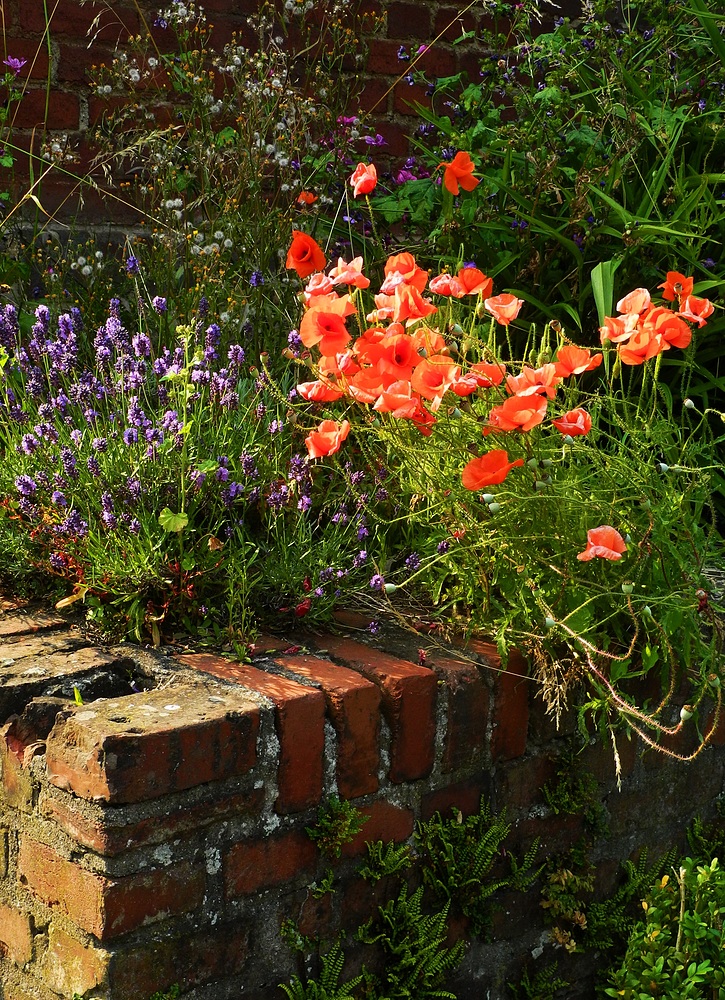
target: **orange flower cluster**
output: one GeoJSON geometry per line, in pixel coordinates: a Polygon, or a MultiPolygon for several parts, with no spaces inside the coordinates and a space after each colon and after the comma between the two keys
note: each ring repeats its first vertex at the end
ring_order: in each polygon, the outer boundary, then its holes
{"type": "MultiPolygon", "coordinates": [[[[561,380],[599,366],[603,356],[575,346],[561,347],[556,360],[537,369],[524,366],[518,375],[508,375],[503,364],[483,361],[463,366],[451,357],[446,340],[426,322],[438,309],[425,294],[429,277],[410,253],[401,253],[388,258],[380,291],[374,298],[375,309],[366,316],[369,326],[354,340],[345,320],[358,311],[353,300],[357,291],[369,287],[369,281],[362,273],[362,258],[347,262],[341,259],[327,271],[310,272],[302,297],[306,308],[298,332],[306,349],[318,349],[317,380],[298,384],[297,393],[310,402],[333,402],[346,398],[402,420],[411,420],[423,435],[430,434],[446,394],[452,400],[485,390],[498,389],[499,402],[490,409],[483,434],[531,430],[546,418],[548,404],[561,380]],[[339,286],[349,289],[340,295],[339,286]]],[[[506,325],[517,317],[523,301],[510,294],[491,296],[494,281],[475,267],[464,267],[455,276],[444,274],[430,281],[429,291],[445,296],[476,295],[499,324],[506,325]]],[[[497,448],[468,463],[463,472],[463,485],[471,491],[502,482],[512,468],[523,465],[523,460],[509,461],[506,451],[497,448]]],[[[308,452],[313,459],[338,450],[348,433],[332,421],[325,421],[307,438],[308,452]],[[321,435],[332,449],[324,451],[321,435]]],[[[591,429],[591,417],[579,408],[565,414],[552,424],[564,435],[584,435],[591,429]]],[[[300,234],[294,234],[299,247],[291,253],[291,268],[300,259],[305,271],[310,260],[317,259],[314,248],[300,242],[300,234]]]]}
{"type": "Polygon", "coordinates": [[[695,279],[673,271],[667,273],[666,281],[658,287],[663,289],[662,298],[669,302],[677,302],[677,309],[654,305],[648,290],[644,288],[635,289],[617,303],[618,317],[605,317],[600,333],[602,344],[607,340],[615,344],[621,363],[629,365],[639,365],[672,347],[685,348],[691,343],[692,333],[688,323],[702,327],[715,308],[709,300],[691,295],[695,279]]]}

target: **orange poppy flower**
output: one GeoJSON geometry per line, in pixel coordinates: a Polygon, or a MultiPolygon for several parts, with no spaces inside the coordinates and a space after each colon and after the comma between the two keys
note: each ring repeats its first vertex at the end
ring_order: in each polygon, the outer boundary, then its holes
{"type": "Polygon", "coordinates": [[[666,275],[666,281],[656,287],[663,289],[662,298],[668,301],[683,301],[693,292],[694,281],[694,277],[686,277],[679,272],[673,271],[669,271],[666,275]]]}
{"type": "Polygon", "coordinates": [[[506,369],[504,365],[497,363],[479,362],[470,366],[468,374],[473,374],[477,379],[480,387],[487,388],[500,385],[506,375],[506,369]]]}
{"type": "Polygon", "coordinates": [[[292,232],[293,238],[286,259],[286,268],[295,270],[301,279],[305,279],[315,272],[323,270],[326,263],[325,255],[322,249],[312,237],[294,228],[292,232]]]}
{"type": "Polygon", "coordinates": [[[424,325],[420,325],[411,335],[417,352],[423,356],[430,357],[436,354],[443,354],[446,349],[446,342],[444,337],[437,331],[432,330],[424,325]]]}
{"type": "Polygon", "coordinates": [[[557,375],[563,378],[578,374],[595,369],[602,363],[603,357],[601,353],[592,356],[588,349],[568,345],[559,349],[555,366],[557,375]]]}
{"type": "Polygon", "coordinates": [[[530,395],[526,396],[513,396],[507,399],[499,406],[493,408],[489,413],[487,425],[484,429],[484,435],[496,431],[508,432],[517,430],[526,431],[541,423],[545,417],[548,403],[546,397],[539,395],[530,395]]]}
{"type": "Polygon", "coordinates": [[[377,183],[377,171],[373,164],[358,163],[358,164],[349,180],[354,190],[354,197],[372,192],[377,183]]]}
{"type": "Polygon", "coordinates": [[[344,318],[354,312],[355,308],[348,295],[331,299],[319,295],[320,306],[313,297],[311,306],[303,316],[299,331],[302,342],[308,348],[317,345],[322,355],[326,356],[335,355],[344,351],[352,338],[345,325],[344,318]]]}
{"type": "Polygon", "coordinates": [[[432,293],[457,298],[461,298],[466,294],[466,290],[457,277],[447,273],[443,273],[430,280],[429,288],[432,293]]]}
{"type": "Polygon", "coordinates": [[[343,258],[338,258],[338,264],[328,272],[328,276],[332,281],[334,285],[343,284],[351,285],[357,288],[364,289],[368,288],[371,280],[362,274],[363,258],[360,256],[355,258],[349,263],[345,262],[343,258]]]}
{"type": "Polygon", "coordinates": [[[444,162],[440,163],[437,169],[444,166],[443,185],[454,197],[460,194],[460,188],[470,192],[481,182],[474,175],[475,166],[468,152],[459,151],[450,163],[444,162]]]}
{"type": "Polygon", "coordinates": [[[663,349],[667,349],[670,347],[685,348],[689,345],[692,335],[691,329],[679,315],[666,307],[654,307],[640,318],[641,328],[646,332],[650,332],[652,336],[661,336],[665,345],[663,349]]]}
{"type": "Polygon", "coordinates": [[[409,252],[403,252],[396,255],[390,255],[384,267],[384,272],[386,276],[397,273],[402,276],[406,284],[413,285],[422,293],[428,281],[428,272],[420,268],[415,261],[414,255],[409,252]]]}
{"type": "Polygon", "coordinates": [[[487,276],[477,268],[473,267],[459,269],[457,277],[464,289],[465,294],[474,295],[480,294],[484,298],[490,295],[493,289],[493,279],[487,276]]]}
{"type": "Polygon", "coordinates": [[[596,557],[602,558],[614,561],[621,559],[622,555],[626,550],[626,545],[624,539],[618,531],[609,525],[603,525],[587,531],[587,548],[576,556],[579,561],[589,561],[596,557]]]}
{"type": "Polygon", "coordinates": [[[331,455],[337,452],[348,435],[350,430],[350,423],[346,419],[339,424],[332,420],[323,420],[315,431],[311,432],[305,440],[309,457],[314,459],[331,455]]]}
{"type": "Polygon", "coordinates": [[[478,490],[487,486],[501,484],[512,468],[524,465],[524,459],[520,458],[510,463],[506,450],[497,450],[489,452],[480,457],[470,460],[462,471],[462,485],[469,490],[478,490]]]}
{"type": "Polygon", "coordinates": [[[460,376],[461,370],[450,358],[444,355],[436,355],[432,357],[423,359],[413,372],[411,382],[412,389],[431,402],[431,409],[434,413],[439,407],[443,397],[460,376]]]}
{"type": "Polygon", "coordinates": [[[314,203],[318,199],[316,195],[312,192],[306,190],[302,190],[298,196],[296,200],[298,204],[305,205],[310,205],[314,203]]]}
{"type": "Polygon", "coordinates": [[[582,408],[577,408],[566,413],[560,418],[552,420],[552,424],[564,435],[575,436],[579,436],[588,434],[592,426],[591,416],[582,408]]]}
{"type": "Polygon", "coordinates": [[[639,316],[637,313],[628,313],[618,317],[605,317],[603,326],[599,328],[600,336],[600,341],[603,345],[606,339],[614,343],[620,343],[630,338],[637,327],[639,316]]]}
{"type": "Polygon", "coordinates": [[[707,299],[689,295],[685,300],[684,304],[680,309],[679,315],[690,322],[697,323],[698,327],[702,327],[706,324],[706,320],[714,311],[714,307],[711,301],[707,299]]]}
{"type": "Polygon", "coordinates": [[[549,398],[553,398],[556,392],[556,387],[561,378],[557,373],[554,363],[548,363],[535,370],[525,365],[518,376],[511,375],[506,378],[506,388],[512,395],[527,396],[534,394],[545,394],[549,398]]]}
{"type": "Polygon", "coordinates": [[[332,280],[322,272],[315,272],[310,276],[304,291],[304,303],[309,306],[313,298],[323,295],[329,296],[332,293],[335,298],[337,297],[334,293],[334,284],[332,280]]]}
{"type": "Polygon", "coordinates": [[[424,298],[415,286],[403,284],[396,287],[393,299],[393,312],[392,317],[395,323],[405,321],[408,325],[437,311],[437,307],[429,300],[424,298]]]}
{"type": "Polygon", "coordinates": [[[394,417],[411,419],[419,413],[421,408],[420,398],[412,392],[409,380],[400,380],[390,384],[386,390],[382,392],[373,405],[373,409],[379,412],[390,412],[394,417]]]}
{"type": "Polygon", "coordinates": [[[496,296],[485,299],[484,304],[487,311],[489,311],[500,325],[508,326],[510,322],[516,319],[524,301],[509,293],[503,293],[496,296]]]}
{"type": "Polygon", "coordinates": [[[652,329],[637,328],[627,342],[620,343],[617,347],[618,355],[622,363],[632,366],[640,365],[660,353],[666,348],[662,337],[654,333],[652,329]]]}
{"type": "Polygon", "coordinates": [[[342,390],[328,382],[318,380],[310,382],[302,383],[297,385],[296,389],[298,393],[303,399],[313,402],[328,402],[335,401],[341,398],[344,394],[342,390]]]}
{"type": "Polygon", "coordinates": [[[645,288],[637,288],[618,301],[616,307],[618,312],[622,314],[640,314],[649,308],[651,304],[651,297],[649,291],[645,288]]]}

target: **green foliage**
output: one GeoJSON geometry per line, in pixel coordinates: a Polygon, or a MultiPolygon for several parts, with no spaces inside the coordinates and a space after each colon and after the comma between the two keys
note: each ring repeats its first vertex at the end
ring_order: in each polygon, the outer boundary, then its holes
{"type": "Polygon", "coordinates": [[[306,832],[324,856],[330,859],[339,858],[344,845],[352,841],[363,828],[369,817],[364,815],[347,800],[341,800],[336,796],[331,796],[327,803],[319,809],[317,824],[313,827],[307,827],[306,832]]]}
{"type": "Polygon", "coordinates": [[[627,1000],[656,997],[668,1000],[723,1000],[725,996],[725,967],[723,963],[725,899],[725,875],[717,858],[703,864],[686,857],[672,875],[665,875],[653,887],[642,904],[646,918],[633,929],[622,967],[612,975],[610,988],[605,991],[605,996],[627,1000]]]}
{"type": "Polygon", "coordinates": [[[512,852],[504,851],[503,844],[511,829],[503,814],[494,817],[488,804],[482,800],[479,812],[465,819],[457,809],[449,820],[436,813],[429,821],[417,823],[415,834],[416,848],[422,859],[424,883],[430,887],[439,903],[452,903],[470,919],[473,934],[484,935],[490,930],[492,897],[501,889],[526,890],[542,871],[533,867],[538,848],[538,840],[534,842],[520,863],[512,852]]]}
{"type": "Polygon", "coordinates": [[[180,995],[180,987],[177,985],[173,985],[169,990],[155,992],[148,1000],[176,1000],[180,995]]]}
{"type": "Polygon", "coordinates": [[[446,948],[448,903],[440,910],[427,915],[422,908],[423,886],[419,887],[409,898],[407,886],[403,885],[398,897],[379,908],[379,915],[361,927],[357,933],[358,940],[367,944],[377,944],[382,950],[384,958],[384,971],[377,981],[374,995],[377,1000],[442,1000],[455,1000],[455,995],[440,987],[446,974],[460,962],[465,946],[460,940],[451,948],[446,948]]]}
{"type": "Polygon", "coordinates": [[[604,832],[606,828],[605,810],[600,800],[599,787],[595,777],[583,767],[574,748],[570,747],[558,758],[555,779],[545,784],[542,790],[544,801],[554,814],[582,815],[592,834],[596,835],[604,832]]]}
{"type": "Polygon", "coordinates": [[[321,959],[321,972],[318,980],[304,980],[294,975],[289,985],[281,984],[281,988],[289,1000],[354,1000],[354,990],[362,980],[362,976],[358,976],[344,984],[339,985],[339,979],[343,969],[345,958],[339,941],[334,943],[326,954],[321,959]]]}
{"type": "Polygon", "coordinates": [[[401,875],[411,867],[412,861],[410,845],[404,844],[397,845],[392,841],[385,844],[381,841],[367,843],[368,860],[359,867],[359,874],[365,879],[374,883],[383,878],[393,875],[401,875]]]}
{"type": "Polygon", "coordinates": [[[528,969],[524,971],[521,981],[517,984],[508,984],[509,989],[516,1000],[554,1000],[558,991],[569,987],[570,983],[558,975],[558,967],[556,963],[551,963],[534,974],[532,978],[529,974],[528,969]]]}

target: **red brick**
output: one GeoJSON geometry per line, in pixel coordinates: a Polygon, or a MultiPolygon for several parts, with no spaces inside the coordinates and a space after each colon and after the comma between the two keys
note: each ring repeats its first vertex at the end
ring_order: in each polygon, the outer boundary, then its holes
{"type": "Polygon", "coordinates": [[[75,796],[65,795],[61,799],[42,794],[39,804],[41,814],[55,822],[77,843],[105,856],[113,856],[144,845],[162,843],[189,832],[196,831],[213,822],[235,816],[253,816],[259,814],[264,804],[264,789],[260,787],[249,791],[223,797],[217,796],[211,801],[160,816],[152,815],[138,821],[122,825],[122,817],[116,815],[116,810],[105,811],[94,819],[75,806],[80,801],[75,796]]]}
{"type": "Polygon", "coordinates": [[[278,797],[275,804],[276,811],[283,813],[301,811],[320,802],[323,782],[324,728],[325,698],[319,690],[299,684],[287,677],[269,673],[252,666],[233,663],[208,653],[178,657],[181,662],[196,669],[247,687],[269,698],[275,704],[275,719],[280,745],[278,772],[278,797]]]}
{"type": "Polygon", "coordinates": [[[407,71],[407,63],[398,60],[398,53],[401,42],[377,38],[371,43],[367,66],[367,72],[373,74],[379,74],[396,78],[407,71]]]}
{"type": "Polygon", "coordinates": [[[431,101],[426,88],[418,84],[411,85],[404,81],[399,81],[395,86],[393,93],[393,108],[396,113],[407,116],[418,116],[417,104],[427,108],[431,108],[431,101]]]}
{"type": "Polygon", "coordinates": [[[420,814],[422,820],[429,820],[437,811],[444,817],[450,817],[452,809],[459,810],[465,816],[470,816],[479,811],[482,795],[487,801],[491,796],[491,786],[490,773],[486,771],[467,780],[432,791],[422,798],[420,814]]]}
{"type": "Polygon", "coordinates": [[[103,941],[116,937],[156,920],[192,911],[200,906],[204,898],[205,874],[203,869],[188,862],[179,862],[169,867],[114,880],[91,872],[57,854],[52,848],[22,835],[18,860],[19,882],[48,906],[65,914],[81,928],[103,941]]]}
{"type": "Polygon", "coordinates": [[[364,87],[358,97],[358,108],[368,115],[374,111],[381,115],[387,112],[389,101],[389,96],[392,91],[391,83],[387,81],[379,79],[372,78],[365,81],[364,87]]]}
{"type": "MultiPolygon", "coordinates": [[[[76,39],[83,38],[93,26],[94,20],[100,15],[98,23],[91,34],[94,39],[99,38],[111,44],[127,41],[130,35],[138,33],[140,20],[134,11],[114,5],[110,11],[106,4],[90,2],[82,6],[75,0],[61,0],[49,6],[51,38],[60,35],[71,35],[76,39]]],[[[20,8],[20,25],[27,31],[41,33],[45,31],[46,23],[44,5],[24,2],[20,8]]]]}
{"type": "Polygon", "coordinates": [[[49,777],[52,783],[85,798],[120,803],[138,802],[213,781],[247,773],[256,764],[256,745],[259,723],[259,706],[235,692],[211,697],[201,688],[177,687],[95,702],[60,714],[48,738],[46,757],[49,777]]]}
{"type": "Polygon", "coordinates": [[[454,42],[465,32],[476,30],[476,19],[470,11],[462,15],[460,7],[453,7],[447,6],[439,8],[435,15],[433,31],[434,37],[443,36],[435,45],[440,46],[445,42],[454,42]]]}
{"type": "Polygon", "coordinates": [[[518,651],[511,650],[507,665],[503,668],[496,648],[493,644],[477,640],[470,640],[466,646],[466,651],[476,655],[491,672],[493,677],[493,730],[491,742],[491,753],[493,762],[512,759],[521,756],[526,751],[529,717],[529,698],[532,682],[528,674],[526,662],[518,651]]]}
{"type": "Polygon", "coordinates": [[[43,977],[51,987],[63,996],[81,995],[104,982],[109,959],[108,952],[91,947],[87,947],[61,929],[54,922],[50,924],[48,949],[43,959],[43,977]]]}
{"type": "Polygon", "coordinates": [[[79,126],[79,101],[77,95],[56,91],[51,91],[46,105],[46,90],[26,91],[22,100],[14,107],[11,115],[12,125],[17,128],[40,128],[77,130],[79,126]]]}
{"type": "Polygon", "coordinates": [[[60,58],[58,62],[57,73],[58,81],[62,83],[90,83],[90,66],[102,64],[110,65],[114,55],[114,45],[112,40],[104,36],[89,49],[84,45],[77,45],[63,44],[60,48],[60,58]]]}
{"type": "Polygon", "coordinates": [[[320,684],[325,695],[327,708],[337,735],[336,775],[339,794],[346,800],[377,791],[378,787],[380,712],[380,693],[376,685],[365,679],[357,673],[312,656],[277,656],[274,661],[287,670],[320,684]]]}
{"type": "Polygon", "coordinates": [[[431,30],[431,5],[423,3],[406,3],[397,1],[387,7],[387,37],[398,39],[407,43],[410,38],[430,40],[431,30]]]}
{"type": "Polygon", "coordinates": [[[245,924],[216,925],[212,930],[196,931],[190,935],[164,938],[135,945],[129,950],[115,950],[111,960],[109,978],[113,1000],[139,1000],[159,991],[167,991],[170,986],[179,983],[187,987],[241,974],[249,952],[249,931],[245,924]]]}
{"type": "Polygon", "coordinates": [[[361,673],[381,688],[383,711],[392,733],[390,779],[395,782],[411,781],[427,776],[433,768],[435,745],[435,710],[437,687],[436,677],[432,671],[343,637],[325,636],[324,647],[332,658],[361,673]]]}
{"type": "Polygon", "coordinates": [[[470,766],[484,750],[488,717],[489,695],[475,663],[446,656],[433,649],[427,651],[427,663],[444,683],[447,700],[447,723],[443,756],[441,764],[443,773],[470,766]]]}
{"type": "Polygon", "coordinates": [[[48,71],[48,59],[47,50],[43,42],[34,40],[14,37],[11,46],[8,38],[8,53],[17,58],[23,58],[28,61],[22,68],[18,77],[18,82],[27,79],[47,79],[48,71]]]}
{"type": "Polygon", "coordinates": [[[255,893],[260,890],[284,883],[309,882],[311,871],[316,867],[317,849],[305,832],[294,830],[289,832],[268,836],[258,840],[251,839],[236,843],[227,852],[224,863],[225,894],[228,899],[255,893]]]}
{"type": "Polygon", "coordinates": [[[67,620],[48,614],[36,613],[28,616],[14,615],[0,618],[0,640],[29,635],[39,632],[68,628],[67,620]]]}
{"type": "Polygon", "coordinates": [[[31,961],[33,940],[29,915],[9,906],[0,904],[0,958],[5,954],[16,966],[23,966],[31,961]]]}
{"type": "Polygon", "coordinates": [[[366,853],[366,843],[379,841],[400,843],[406,840],[413,834],[414,818],[411,810],[397,806],[381,798],[371,805],[360,810],[363,816],[368,817],[361,830],[353,840],[343,846],[342,855],[346,857],[353,857],[366,853]]]}

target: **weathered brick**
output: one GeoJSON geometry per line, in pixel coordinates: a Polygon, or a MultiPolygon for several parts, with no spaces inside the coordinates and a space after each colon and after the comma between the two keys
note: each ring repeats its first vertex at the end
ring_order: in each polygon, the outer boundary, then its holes
{"type": "Polygon", "coordinates": [[[447,700],[446,713],[447,721],[444,750],[441,767],[444,774],[474,764],[484,750],[488,715],[489,694],[475,663],[445,655],[436,648],[426,650],[427,663],[443,684],[447,700]]]}
{"type": "Polygon", "coordinates": [[[366,843],[381,841],[385,843],[392,841],[399,843],[405,841],[413,834],[414,816],[411,810],[381,799],[360,810],[363,816],[368,817],[361,830],[353,840],[343,846],[342,853],[344,857],[352,857],[366,853],[366,843]]]}
{"type": "Polygon", "coordinates": [[[16,966],[23,966],[32,960],[33,940],[29,914],[20,911],[4,904],[0,904],[0,958],[4,953],[16,966]]]}
{"type": "Polygon", "coordinates": [[[252,894],[260,890],[284,883],[309,882],[310,874],[316,865],[317,849],[306,833],[299,829],[264,837],[260,839],[248,839],[235,844],[227,851],[224,861],[225,891],[228,899],[252,894]]]}
{"type": "Polygon", "coordinates": [[[163,843],[180,835],[201,829],[214,822],[233,817],[259,815],[264,804],[264,788],[258,787],[245,792],[225,795],[217,793],[213,800],[160,815],[153,814],[139,820],[125,820],[118,807],[98,808],[98,813],[94,814],[80,807],[89,805],[85,801],[58,791],[54,795],[41,793],[39,807],[41,814],[56,823],[77,843],[105,856],[113,856],[140,846],[163,843]]]}
{"type": "MultiPolygon", "coordinates": [[[[133,11],[115,4],[110,9],[103,4],[95,2],[90,2],[82,6],[75,0],[61,0],[48,8],[51,15],[49,20],[51,35],[54,39],[60,35],[70,35],[77,39],[82,39],[93,28],[93,38],[99,37],[114,44],[128,40],[129,35],[138,33],[139,23],[137,14],[133,11]]],[[[20,26],[28,32],[43,33],[46,27],[45,11],[42,4],[22,3],[20,7],[20,26]]]]}
{"type": "MultiPolygon", "coordinates": [[[[2,781],[3,797],[6,804],[12,808],[31,813],[33,806],[34,784],[32,776],[29,770],[25,765],[24,757],[26,749],[23,744],[18,742],[14,734],[14,727],[15,723],[12,718],[0,731],[0,762],[2,773],[2,781]]],[[[32,758],[32,750],[27,759],[28,764],[32,758]]]]}
{"type": "Polygon", "coordinates": [[[319,683],[325,695],[328,711],[337,735],[336,779],[340,795],[347,799],[378,791],[380,709],[381,696],[378,687],[357,673],[316,657],[304,656],[277,656],[274,661],[289,671],[319,683]]]}
{"type": "Polygon", "coordinates": [[[241,975],[249,952],[249,931],[245,923],[228,924],[216,924],[212,929],[196,931],[191,935],[165,937],[137,944],[128,950],[115,950],[110,962],[109,977],[113,1000],[139,1000],[159,991],[165,991],[176,983],[186,986],[200,985],[213,980],[241,975]]]}
{"type": "Polygon", "coordinates": [[[13,114],[13,123],[16,128],[46,128],[76,130],[79,126],[79,98],[74,94],[54,90],[46,98],[46,90],[38,90],[26,91],[22,100],[13,114]]]}
{"type": "Polygon", "coordinates": [[[275,805],[276,810],[281,813],[300,811],[318,804],[322,794],[324,742],[324,697],[320,691],[300,684],[287,677],[272,674],[246,664],[234,664],[220,657],[206,654],[178,657],[186,665],[251,689],[269,698],[275,704],[275,719],[280,745],[278,772],[278,795],[275,805]]]}
{"type": "Polygon", "coordinates": [[[72,680],[80,680],[102,669],[110,670],[127,662],[125,657],[112,656],[97,648],[78,648],[82,641],[77,635],[48,635],[29,638],[19,642],[0,645],[0,719],[5,720],[12,714],[20,714],[27,703],[34,697],[39,695],[52,683],[67,680],[72,688],[72,680]]]}
{"type": "Polygon", "coordinates": [[[420,815],[422,820],[429,820],[437,811],[446,818],[450,816],[452,809],[460,810],[464,816],[470,816],[479,810],[482,795],[488,802],[491,796],[491,786],[490,773],[487,771],[463,781],[435,790],[424,795],[421,801],[420,815]]]}
{"type": "Polygon", "coordinates": [[[49,846],[22,835],[18,860],[19,883],[52,909],[63,912],[81,928],[103,941],[116,937],[151,922],[191,911],[199,907],[204,898],[205,876],[204,869],[189,862],[180,862],[172,866],[114,880],[88,871],[76,863],[62,857],[49,846]]]}
{"type": "Polygon", "coordinates": [[[521,756],[526,751],[529,719],[529,699],[532,681],[528,674],[526,662],[518,651],[511,650],[507,664],[503,666],[495,645],[479,640],[469,640],[464,647],[469,654],[474,654],[491,673],[493,681],[493,705],[492,710],[493,728],[491,744],[491,754],[493,762],[512,759],[521,756]]]}
{"type": "Polygon", "coordinates": [[[91,946],[86,946],[52,922],[49,931],[49,945],[42,962],[43,976],[47,984],[63,996],[81,995],[104,982],[110,955],[104,950],[91,946]]]}
{"type": "Polygon", "coordinates": [[[431,25],[431,5],[424,3],[408,3],[397,1],[389,6],[387,14],[387,37],[407,42],[410,38],[421,39],[430,41],[431,25]]]}
{"type": "MultiPolygon", "coordinates": [[[[380,687],[384,712],[392,733],[390,779],[395,782],[409,781],[428,776],[434,764],[436,677],[432,671],[343,637],[325,636],[324,647],[332,659],[360,672],[380,687]]],[[[324,645],[321,639],[317,645],[324,645]]]]}
{"type": "Polygon", "coordinates": [[[0,828],[0,878],[4,878],[7,876],[8,866],[8,842],[9,832],[7,828],[0,828]]]}
{"type": "Polygon", "coordinates": [[[37,612],[29,615],[12,614],[0,618],[0,640],[5,640],[16,637],[30,635],[40,632],[67,629],[68,625],[67,621],[60,617],[41,612],[37,612]]]}
{"type": "Polygon", "coordinates": [[[8,46],[8,52],[16,58],[23,58],[27,61],[21,70],[17,80],[21,81],[28,78],[35,79],[47,79],[48,69],[48,57],[46,48],[40,41],[25,38],[16,37],[12,38],[12,51],[8,46]]]}
{"type": "Polygon", "coordinates": [[[47,741],[47,767],[51,782],[84,798],[106,800],[113,803],[138,802],[212,781],[246,773],[256,762],[256,745],[259,723],[259,707],[233,690],[211,697],[203,689],[185,686],[146,692],[69,709],[59,715],[47,741]]]}

